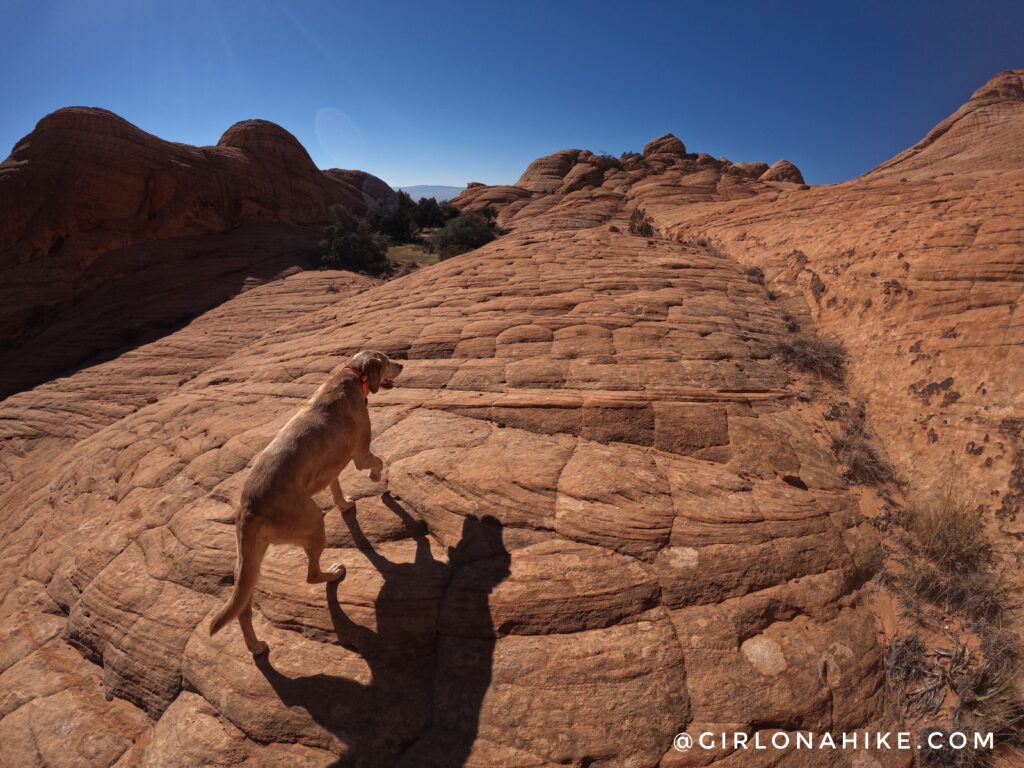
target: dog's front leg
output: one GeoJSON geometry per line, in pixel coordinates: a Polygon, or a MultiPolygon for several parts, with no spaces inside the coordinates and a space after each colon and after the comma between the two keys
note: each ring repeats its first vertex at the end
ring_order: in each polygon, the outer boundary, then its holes
{"type": "Polygon", "coordinates": [[[330,488],[333,500],[339,511],[343,512],[347,512],[355,507],[355,501],[345,497],[342,491],[339,480],[336,478],[330,482],[330,488]]]}
{"type": "Polygon", "coordinates": [[[379,457],[368,451],[366,455],[362,457],[354,457],[354,463],[357,469],[361,470],[370,469],[369,476],[370,480],[378,483],[381,479],[381,475],[384,465],[383,460],[379,457]]]}
{"type": "Polygon", "coordinates": [[[369,479],[375,482],[379,482],[381,480],[384,463],[382,459],[371,453],[370,458],[374,463],[369,472],[369,479]]]}

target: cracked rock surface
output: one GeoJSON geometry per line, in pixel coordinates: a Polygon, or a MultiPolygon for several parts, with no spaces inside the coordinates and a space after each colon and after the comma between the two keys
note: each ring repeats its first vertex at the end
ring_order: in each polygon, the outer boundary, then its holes
{"type": "MultiPolygon", "coordinates": [[[[0,407],[8,431],[3,492],[4,623],[3,728],[12,728],[34,708],[60,707],[59,721],[86,732],[114,733],[85,764],[322,764],[384,765],[659,765],[678,731],[729,722],[741,728],[857,728],[890,722],[881,696],[878,643],[859,591],[878,565],[879,545],[832,461],[794,404],[799,385],[768,352],[786,330],[779,312],[735,262],[686,245],[607,232],[606,226],[559,228],[557,220],[369,291],[329,293],[321,273],[291,277],[245,294],[149,348],[7,400],[0,407]],[[371,398],[375,451],[387,461],[388,496],[349,470],[341,481],[359,497],[355,517],[345,522],[324,497],[329,539],[323,562],[342,561],[349,574],[336,588],[304,584],[301,551],[271,550],[258,591],[257,621],[272,647],[268,662],[253,663],[234,625],[211,641],[204,625],[227,593],[234,557],[233,506],[251,460],[331,369],[358,347],[378,347],[409,358],[398,388],[371,398]],[[245,337],[240,344],[209,345],[190,379],[165,385],[157,372],[224,326],[245,337]],[[124,385],[133,359],[145,354],[151,397],[124,385]],[[276,308],[289,307],[274,330],[245,336],[276,308]],[[52,424],[47,417],[56,401],[77,403],[74,416],[52,424]],[[62,704],[42,681],[60,675],[62,704]],[[782,481],[781,475],[799,476],[807,490],[782,481]]],[[[46,764],[44,745],[18,752],[21,765],[46,764]]]]}

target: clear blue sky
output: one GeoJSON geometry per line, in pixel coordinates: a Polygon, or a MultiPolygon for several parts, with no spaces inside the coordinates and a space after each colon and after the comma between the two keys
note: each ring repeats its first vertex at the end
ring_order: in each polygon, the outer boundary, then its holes
{"type": "Polygon", "coordinates": [[[64,105],[104,106],[163,139],[212,145],[231,123],[254,116],[278,122],[298,137],[320,167],[357,167],[373,172],[393,184],[512,183],[532,158],[569,146],[613,153],[639,149],[653,135],[675,132],[690,148],[739,161],[791,159],[813,184],[858,176],[917,140],[999,70],[1024,66],[1024,0],[870,0],[619,2],[545,0],[508,2],[237,0],[0,0],[0,155],[4,155],[45,114],[64,105]]]}

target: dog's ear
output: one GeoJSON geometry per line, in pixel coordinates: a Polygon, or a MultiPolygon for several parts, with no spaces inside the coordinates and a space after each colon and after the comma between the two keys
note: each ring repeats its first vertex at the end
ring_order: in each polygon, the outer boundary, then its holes
{"type": "Polygon", "coordinates": [[[379,391],[385,368],[384,362],[376,355],[372,355],[363,366],[362,370],[367,377],[368,388],[371,393],[376,393],[379,391]]]}

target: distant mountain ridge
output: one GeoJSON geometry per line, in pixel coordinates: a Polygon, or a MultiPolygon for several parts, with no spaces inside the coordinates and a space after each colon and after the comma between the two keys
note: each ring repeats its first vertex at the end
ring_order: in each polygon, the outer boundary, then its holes
{"type": "Polygon", "coordinates": [[[395,187],[395,191],[403,191],[410,195],[415,201],[424,198],[433,197],[439,201],[444,201],[449,200],[457,196],[465,190],[465,186],[460,187],[439,185],[415,185],[403,187],[395,187]]]}

